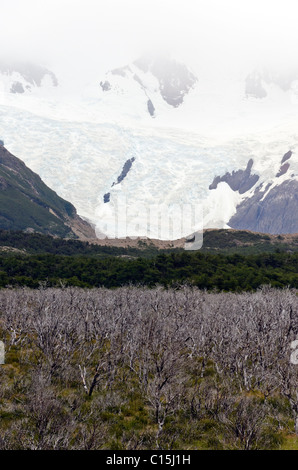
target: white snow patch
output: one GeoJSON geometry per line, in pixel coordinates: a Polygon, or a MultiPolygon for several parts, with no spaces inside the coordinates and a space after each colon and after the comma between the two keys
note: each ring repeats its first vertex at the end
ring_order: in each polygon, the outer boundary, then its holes
{"type": "MultiPolygon", "coordinates": [[[[130,81],[114,76],[116,90],[102,91],[98,80],[90,83],[85,90],[79,90],[72,84],[59,79],[59,87],[51,87],[48,82],[30,94],[16,95],[8,93],[8,81],[0,76],[0,137],[11,152],[21,159],[61,196],[74,204],[79,214],[92,222],[100,232],[108,233],[108,226],[113,227],[117,216],[117,236],[140,235],[148,232],[147,211],[149,207],[165,205],[173,223],[181,216],[180,205],[203,206],[204,227],[226,227],[241,200],[253,193],[254,187],[248,194],[240,195],[222,181],[214,191],[208,189],[215,176],[245,168],[249,159],[253,159],[252,173],[260,175],[257,185],[270,183],[279,184],[293,174],[298,178],[298,134],[297,130],[298,100],[294,100],[295,89],[285,93],[271,86],[266,100],[251,100],[244,97],[244,83],[242,79],[232,80],[223,74],[210,80],[207,74],[200,76],[196,88],[186,95],[183,105],[174,109],[161,98],[155,78],[132,67],[130,81]],[[283,155],[289,150],[293,151],[288,172],[284,177],[276,178],[283,155]],[[135,160],[126,177],[120,185],[112,186],[121,172],[125,162],[134,156],[135,160]],[[147,101],[150,97],[156,109],[156,119],[148,114],[147,101]],[[121,196],[126,205],[126,214],[117,212],[117,199],[121,196]],[[132,77],[136,71],[144,86],[145,92],[132,77]],[[103,195],[110,192],[112,202],[104,204],[103,195]]],[[[157,222],[150,227],[150,236],[158,235],[159,226],[157,222]]],[[[180,232],[178,226],[173,228],[173,237],[180,232]]]]}

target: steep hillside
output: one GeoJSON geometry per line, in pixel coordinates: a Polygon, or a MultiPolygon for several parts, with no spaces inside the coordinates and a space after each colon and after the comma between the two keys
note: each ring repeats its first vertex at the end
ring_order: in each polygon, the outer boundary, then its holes
{"type": "Polygon", "coordinates": [[[70,203],[60,197],[44,183],[38,175],[32,171],[19,159],[11,154],[4,146],[0,146],[0,228],[12,230],[20,230],[28,232],[37,232],[61,237],[74,238],[94,238],[95,234],[91,226],[79,217],[74,206],[70,203]]]}

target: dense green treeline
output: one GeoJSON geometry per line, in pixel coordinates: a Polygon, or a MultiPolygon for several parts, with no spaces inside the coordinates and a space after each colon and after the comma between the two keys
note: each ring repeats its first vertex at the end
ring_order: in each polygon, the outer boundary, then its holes
{"type": "MultiPolygon", "coordinates": [[[[9,248],[20,250],[26,254],[42,254],[69,255],[73,256],[78,255],[101,257],[114,256],[146,257],[147,258],[153,257],[160,253],[180,252],[184,251],[183,247],[179,248],[170,247],[164,248],[159,247],[148,239],[139,239],[136,246],[102,246],[91,242],[74,239],[65,239],[39,233],[25,233],[21,231],[0,230],[0,250],[9,248]]],[[[277,251],[289,252],[293,253],[298,251],[298,237],[293,236],[288,239],[284,236],[273,237],[267,234],[261,234],[238,230],[215,229],[204,232],[203,243],[200,252],[220,254],[229,254],[236,253],[244,255],[249,255],[265,253],[273,253],[277,251]]]]}
{"type": "Polygon", "coordinates": [[[104,246],[98,245],[85,241],[71,239],[55,238],[51,236],[38,233],[25,233],[21,231],[0,230],[0,247],[9,247],[23,251],[27,254],[43,254],[47,253],[57,255],[78,256],[82,255],[87,256],[94,256],[102,258],[108,256],[127,256],[136,257],[140,256],[145,257],[150,257],[154,256],[159,252],[183,251],[177,248],[162,250],[151,244],[140,240],[138,243],[139,248],[133,247],[126,247],[104,246]]]}
{"type": "Polygon", "coordinates": [[[48,286],[55,286],[60,285],[61,281],[66,285],[84,287],[102,287],[112,288],[130,284],[153,286],[158,285],[169,287],[185,283],[194,285],[202,289],[216,289],[222,291],[232,291],[253,290],[262,285],[269,284],[274,287],[291,287],[298,288],[298,253],[269,253],[245,256],[237,254],[228,255],[218,254],[208,254],[199,252],[184,252],[160,254],[152,258],[142,258],[130,259],[112,256],[100,259],[94,257],[54,255],[49,254],[25,256],[11,254],[0,257],[0,286],[4,287],[8,285],[19,286],[38,287],[40,283],[46,281],[48,286]]]}

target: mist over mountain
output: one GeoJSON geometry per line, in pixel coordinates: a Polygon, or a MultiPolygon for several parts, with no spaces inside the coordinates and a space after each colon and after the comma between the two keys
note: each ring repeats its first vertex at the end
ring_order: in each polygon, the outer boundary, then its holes
{"type": "MultiPolygon", "coordinates": [[[[12,37],[5,58],[0,59],[0,135],[11,152],[17,155],[63,198],[74,204],[79,213],[94,224],[98,233],[110,236],[145,235],[155,238],[180,238],[201,227],[230,227],[279,233],[298,231],[294,208],[296,204],[297,176],[298,61],[292,47],[295,42],[293,3],[288,0],[282,5],[265,2],[261,5],[253,0],[249,7],[229,0],[224,7],[222,2],[190,2],[189,8],[182,8],[179,1],[162,4],[144,2],[142,8],[131,0],[135,15],[129,16],[128,3],[112,2],[116,9],[109,5],[101,12],[88,0],[84,9],[78,0],[70,11],[61,6],[60,15],[57,19],[57,4],[45,2],[46,17],[38,6],[35,13],[32,30],[17,54],[12,37]],[[198,212],[198,220],[188,225],[183,221],[189,207],[198,212]],[[162,233],[159,219],[166,219],[169,229],[162,233]]],[[[16,21],[13,30],[23,31],[24,25],[16,21]]]]}
{"type": "Polygon", "coordinates": [[[291,91],[297,95],[298,87],[298,66],[295,68],[290,68],[285,70],[281,69],[279,70],[272,70],[264,68],[259,70],[255,70],[250,73],[246,78],[245,91],[247,97],[252,97],[262,99],[267,97],[272,87],[275,87],[285,92],[291,91]]]}
{"type": "Polygon", "coordinates": [[[298,222],[291,215],[294,209],[298,170],[296,159],[297,135],[294,130],[295,114],[297,110],[297,91],[295,87],[295,75],[283,76],[247,74],[207,78],[205,73],[195,75],[186,65],[170,57],[141,57],[130,64],[113,69],[92,82],[92,87],[77,94],[66,94],[63,82],[47,69],[38,66],[1,73],[2,84],[15,73],[30,87],[29,93],[14,93],[6,86],[0,107],[1,135],[11,150],[16,153],[62,197],[72,202],[80,213],[94,224],[99,236],[148,236],[154,238],[180,238],[201,227],[227,227],[281,233],[298,231],[298,222]],[[194,224],[178,224],[184,217],[183,212],[190,206],[197,208],[199,214],[194,224]],[[166,229],[162,230],[158,221],[160,211],[166,211],[166,229]],[[292,157],[282,164],[282,158],[289,151],[292,157]],[[46,76],[51,79],[51,85],[42,81],[46,76]]]}
{"type": "Polygon", "coordinates": [[[0,60],[0,82],[2,91],[17,94],[29,93],[35,88],[39,88],[43,86],[58,87],[58,80],[54,73],[44,67],[28,62],[19,62],[0,60]]]}
{"type": "Polygon", "coordinates": [[[186,65],[166,56],[142,56],[131,64],[111,70],[100,83],[103,92],[114,92],[118,94],[127,95],[131,100],[141,92],[140,101],[143,101],[144,107],[153,118],[157,114],[161,99],[170,106],[176,108],[183,104],[184,98],[196,84],[198,79],[187,67],[186,65]]]}

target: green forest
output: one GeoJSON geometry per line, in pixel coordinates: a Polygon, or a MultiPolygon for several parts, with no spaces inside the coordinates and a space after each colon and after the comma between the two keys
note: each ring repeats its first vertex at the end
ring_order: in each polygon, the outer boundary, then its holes
{"type": "Polygon", "coordinates": [[[236,254],[231,255],[182,252],[178,253],[160,254],[148,259],[141,257],[130,259],[113,256],[102,259],[97,259],[92,257],[78,256],[52,255],[48,254],[27,256],[11,254],[0,256],[0,286],[26,286],[34,288],[39,286],[40,282],[46,282],[48,286],[58,286],[63,282],[66,286],[88,287],[102,287],[113,288],[131,284],[137,285],[173,287],[180,284],[189,284],[204,289],[214,289],[228,291],[252,290],[266,284],[276,287],[291,287],[298,288],[298,254],[278,253],[243,256],[236,254]]]}
{"type": "Polygon", "coordinates": [[[249,240],[249,235],[239,232],[238,237],[246,236],[246,246],[242,240],[242,245],[249,249],[249,253],[233,252],[231,241],[222,239],[225,232],[217,232],[207,236],[204,249],[196,251],[186,251],[182,249],[158,250],[155,246],[140,242],[140,248],[122,248],[94,245],[76,240],[64,240],[38,234],[24,234],[20,232],[12,232],[0,231],[0,241],[2,248],[0,259],[0,287],[12,286],[16,287],[25,286],[37,289],[42,283],[50,287],[71,286],[90,288],[97,287],[115,288],[127,285],[175,287],[183,284],[195,286],[201,289],[238,292],[254,290],[263,285],[270,285],[277,288],[291,287],[298,288],[298,252],[294,250],[276,248],[269,252],[269,243],[264,235],[262,240],[267,242],[267,252],[253,252],[251,243],[261,238],[249,240]]]}
{"type": "Polygon", "coordinates": [[[138,247],[119,248],[19,232],[0,231],[0,337],[5,347],[5,360],[0,369],[0,450],[234,450],[289,450],[298,448],[297,354],[298,320],[297,314],[298,256],[294,239],[290,244],[281,238],[276,245],[269,236],[239,232],[215,231],[207,234],[203,248],[197,251],[178,249],[161,250],[149,242],[141,242],[138,247]]]}

